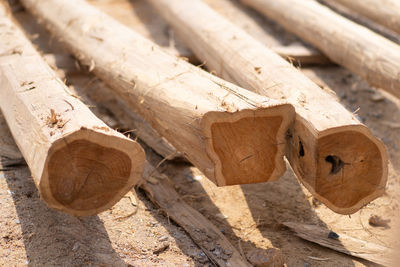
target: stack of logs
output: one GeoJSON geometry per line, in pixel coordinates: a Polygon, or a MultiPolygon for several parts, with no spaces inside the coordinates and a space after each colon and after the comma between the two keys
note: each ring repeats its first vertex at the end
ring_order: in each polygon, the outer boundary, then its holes
{"type": "MultiPolygon", "coordinates": [[[[332,93],[323,90],[278,54],[214,11],[200,0],[149,0],[154,7],[209,70],[213,70],[214,75],[168,53],[149,40],[111,18],[82,0],[21,0],[22,4],[84,65],[112,88],[115,95],[127,104],[127,110],[137,123],[139,137],[161,154],[172,157],[178,153],[197,167],[212,181],[220,186],[276,181],[285,171],[285,155],[299,180],[319,200],[336,213],[351,214],[384,193],[388,172],[388,160],[385,147],[355,115],[344,108],[332,93]]],[[[139,144],[110,128],[90,111],[55,74],[13,21],[7,8],[2,4],[0,12],[0,108],[27,163],[43,200],[51,207],[77,216],[92,215],[110,208],[144,176],[152,173],[139,144]]],[[[358,74],[372,85],[383,89],[396,96],[400,97],[400,47],[374,32],[343,17],[314,0],[242,0],[243,3],[256,9],[320,50],[332,61],[345,67],[358,74]]],[[[399,8],[395,1],[386,0],[388,9],[366,8],[377,4],[378,0],[358,1],[337,0],[336,2],[358,10],[364,15],[399,33],[400,12],[391,13],[390,4],[399,8]],[[393,20],[385,20],[389,13],[393,20]]]]}

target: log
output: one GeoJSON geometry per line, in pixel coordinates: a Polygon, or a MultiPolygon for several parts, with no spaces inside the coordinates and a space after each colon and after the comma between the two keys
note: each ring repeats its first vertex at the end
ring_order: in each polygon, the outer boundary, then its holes
{"type": "Polygon", "coordinates": [[[283,224],[295,232],[297,236],[308,241],[312,242],[339,252],[386,266],[397,266],[395,261],[393,260],[396,253],[393,249],[346,235],[341,233],[337,234],[327,229],[322,228],[316,225],[310,225],[293,222],[284,222],[283,224]]]}
{"type": "Polygon", "coordinates": [[[334,62],[347,68],[360,76],[364,79],[372,86],[381,88],[400,98],[400,46],[395,43],[352,21],[336,13],[325,6],[320,4],[313,0],[283,0],[279,1],[265,0],[240,0],[245,4],[250,6],[264,14],[279,23],[287,30],[295,34],[321,51],[334,62]]]}
{"type": "Polygon", "coordinates": [[[56,35],[84,65],[89,65],[91,70],[111,86],[117,94],[121,96],[131,108],[135,110],[175,147],[180,151],[211,180],[219,186],[269,181],[278,179],[286,169],[283,159],[285,148],[285,134],[294,117],[294,110],[291,105],[260,96],[212,76],[199,68],[169,54],[153,43],[81,0],[36,1],[23,0],[25,7],[43,21],[52,33],[56,35]]]}
{"type": "Polygon", "coordinates": [[[84,104],[70,94],[67,87],[56,77],[54,73],[35,50],[30,42],[7,15],[6,7],[0,4],[0,108],[5,118],[13,136],[29,167],[41,197],[49,207],[77,216],[93,215],[111,207],[139,181],[145,164],[144,152],[139,144],[110,129],[87,108],[84,104]]]}
{"type": "Polygon", "coordinates": [[[397,0],[336,0],[332,0],[338,3],[378,23],[400,34],[400,2],[397,0]]]}
{"type": "Polygon", "coordinates": [[[351,113],[344,108],[331,93],[322,90],[299,71],[272,51],[219,15],[204,3],[198,0],[187,1],[173,0],[149,0],[174,28],[178,35],[185,36],[186,43],[207,66],[221,76],[259,94],[278,99],[285,99],[296,108],[296,120],[293,128],[288,136],[287,156],[295,173],[300,180],[313,195],[335,212],[346,214],[354,213],[370,201],[383,194],[388,174],[388,159],[384,145],[351,113]]]}

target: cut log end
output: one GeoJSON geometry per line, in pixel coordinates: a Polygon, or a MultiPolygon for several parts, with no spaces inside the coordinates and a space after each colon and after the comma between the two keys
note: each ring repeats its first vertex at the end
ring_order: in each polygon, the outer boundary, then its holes
{"type": "Polygon", "coordinates": [[[387,166],[387,156],[386,151],[382,143],[375,137],[370,132],[365,126],[358,126],[342,127],[330,130],[329,133],[323,133],[317,142],[316,154],[313,154],[307,145],[305,140],[299,141],[297,154],[302,170],[295,170],[296,174],[315,195],[322,202],[334,211],[343,214],[351,214],[357,211],[368,203],[384,193],[388,173],[387,166]],[[316,163],[314,173],[310,173],[313,163],[308,164],[307,162],[311,157],[316,163]]]}
{"type": "Polygon", "coordinates": [[[377,138],[371,139],[363,133],[354,131],[341,131],[343,132],[330,134],[319,139],[318,146],[318,165],[316,185],[316,192],[337,207],[341,209],[347,214],[347,209],[357,208],[357,210],[367,203],[383,193],[386,182],[387,172],[386,158],[384,149],[380,149],[377,138]]]}
{"type": "Polygon", "coordinates": [[[46,163],[45,172],[40,184],[40,190],[49,206],[77,216],[88,216],[96,214],[109,208],[113,205],[137,183],[143,170],[144,162],[144,153],[139,144],[122,137],[106,135],[100,132],[86,129],[82,129],[54,143],[50,150],[48,159],[46,163]],[[112,139],[105,146],[104,142],[105,138],[112,139]]]}
{"type": "Polygon", "coordinates": [[[289,105],[280,105],[255,111],[244,110],[233,113],[225,113],[210,112],[205,118],[207,127],[204,130],[208,138],[207,143],[207,152],[215,164],[215,177],[217,185],[221,186],[264,182],[276,180],[285,172],[286,168],[283,159],[285,151],[285,135],[294,115],[293,108],[289,105]]]}

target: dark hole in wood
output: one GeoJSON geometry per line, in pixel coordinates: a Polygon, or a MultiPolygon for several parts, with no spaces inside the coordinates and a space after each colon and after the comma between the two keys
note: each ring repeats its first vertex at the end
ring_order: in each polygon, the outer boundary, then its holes
{"type": "Polygon", "coordinates": [[[325,161],[331,164],[332,166],[330,173],[331,174],[336,174],[343,168],[344,164],[344,163],[339,157],[332,155],[328,155],[325,159],[325,161]]]}
{"type": "Polygon", "coordinates": [[[305,153],[303,145],[301,141],[299,141],[299,157],[304,157],[305,155],[305,153]]]}

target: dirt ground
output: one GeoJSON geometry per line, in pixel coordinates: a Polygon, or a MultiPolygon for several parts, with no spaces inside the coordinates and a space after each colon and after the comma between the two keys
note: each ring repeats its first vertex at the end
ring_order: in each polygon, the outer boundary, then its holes
{"type": "MultiPolygon", "coordinates": [[[[399,197],[400,173],[400,100],[369,86],[356,75],[338,66],[315,66],[300,69],[321,87],[333,90],[342,104],[357,115],[386,145],[390,156],[390,169],[386,194],[352,215],[345,216],[334,213],[314,199],[308,191],[298,182],[290,168],[279,181],[261,184],[223,187],[217,187],[209,181],[194,167],[188,164],[168,162],[159,167],[173,182],[182,199],[201,213],[220,229],[235,247],[247,254],[256,249],[280,248],[288,266],[374,266],[372,263],[342,254],[298,238],[286,227],[282,226],[282,222],[296,222],[316,225],[387,247],[400,248],[400,236],[397,230],[400,225],[399,197]],[[377,215],[386,220],[390,220],[387,227],[373,227],[368,222],[372,215],[377,215]]],[[[131,192],[111,209],[96,216],[76,218],[50,209],[40,200],[28,168],[23,163],[10,167],[1,167],[6,158],[0,158],[0,266],[212,266],[204,252],[193,242],[183,229],[168,218],[163,211],[152,204],[141,190],[137,190],[137,200],[131,192]]],[[[144,0],[110,0],[90,2],[177,55],[185,56],[196,62],[189,50],[174,37],[173,33],[144,0]]],[[[15,17],[42,53],[66,54],[65,50],[38,25],[33,17],[22,10],[16,10],[15,17]]],[[[253,12],[245,10],[255,20],[254,25],[241,25],[257,36],[265,30],[276,36],[272,41],[265,36],[265,43],[288,45],[299,40],[253,12]]],[[[67,76],[67,83],[81,89],[83,99],[91,99],[102,82],[94,79],[90,74],[82,72],[67,76]]],[[[13,141],[3,117],[0,115],[0,153],[18,158],[20,153],[13,141]]],[[[127,128],[106,108],[107,103],[99,102],[91,106],[92,111],[116,128],[127,128]]],[[[214,1],[209,0],[213,7],[228,17],[235,15],[235,10],[224,7],[224,0],[214,1]]],[[[163,159],[146,148],[155,162],[163,159]]],[[[238,7],[235,1],[233,7],[238,7]]]]}

